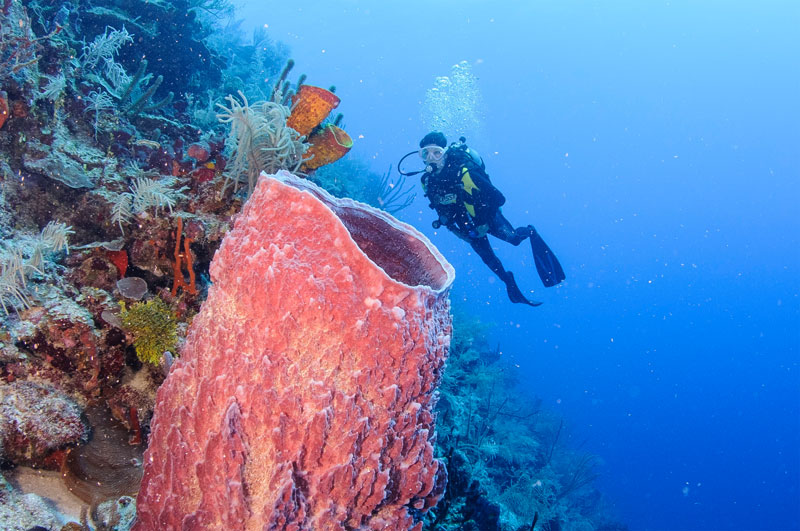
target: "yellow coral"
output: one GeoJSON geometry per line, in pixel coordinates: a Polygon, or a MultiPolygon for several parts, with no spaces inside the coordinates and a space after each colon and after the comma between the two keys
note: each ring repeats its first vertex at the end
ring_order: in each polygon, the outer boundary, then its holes
{"type": "Polygon", "coordinates": [[[155,365],[159,363],[165,350],[175,354],[177,343],[177,320],[171,309],[159,298],[155,298],[146,302],[135,303],[130,309],[126,309],[123,302],[121,317],[124,329],[133,336],[135,349],[138,357],[141,361],[155,365]]]}

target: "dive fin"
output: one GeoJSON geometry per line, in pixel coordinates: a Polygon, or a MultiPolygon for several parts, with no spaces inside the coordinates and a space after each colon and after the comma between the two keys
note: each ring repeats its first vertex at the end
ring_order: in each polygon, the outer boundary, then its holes
{"type": "Polygon", "coordinates": [[[531,234],[530,238],[533,256],[538,273],[545,287],[552,287],[557,285],[562,282],[566,278],[561,265],[552,251],[535,229],[531,226],[531,234]]]}
{"type": "Polygon", "coordinates": [[[542,302],[529,300],[523,295],[516,283],[513,275],[510,271],[505,273],[506,277],[504,281],[506,285],[508,297],[512,303],[523,303],[534,307],[543,304],[542,302]]]}

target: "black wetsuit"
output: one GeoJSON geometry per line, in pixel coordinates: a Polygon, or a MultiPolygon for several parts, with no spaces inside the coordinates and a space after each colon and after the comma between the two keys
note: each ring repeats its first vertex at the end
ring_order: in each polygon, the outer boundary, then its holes
{"type": "Polygon", "coordinates": [[[539,304],[527,300],[520,292],[511,272],[506,271],[492,249],[487,236],[489,234],[516,246],[531,236],[533,229],[532,225],[515,229],[503,215],[499,208],[505,203],[505,198],[499,190],[493,186],[482,166],[463,149],[451,147],[447,152],[444,167],[438,172],[425,172],[421,178],[422,186],[426,196],[430,201],[430,205],[439,215],[438,221],[433,224],[443,225],[460,238],[468,242],[485,264],[506,284],[512,302],[522,302],[533,305],[539,304]]]}

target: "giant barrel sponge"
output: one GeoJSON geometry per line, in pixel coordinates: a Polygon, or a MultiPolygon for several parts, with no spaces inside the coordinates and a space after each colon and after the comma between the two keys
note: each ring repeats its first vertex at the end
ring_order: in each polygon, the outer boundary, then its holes
{"type": "Polygon", "coordinates": [[[139,496],[136,530],[218,529],[331,530],[358,529],[421,529],[419,518],[441,498],[446,481],[445,467],[433,457],[435,391],[443,369],[451,332],[448,293],[455,271],[424,235],[378,210],[350,200],[336,199],[308,182],[283,171],[276,176],[261,175],[257,187],[212,261],[210,294],[192,324],[182,354],[158,392],[139,496]]]}

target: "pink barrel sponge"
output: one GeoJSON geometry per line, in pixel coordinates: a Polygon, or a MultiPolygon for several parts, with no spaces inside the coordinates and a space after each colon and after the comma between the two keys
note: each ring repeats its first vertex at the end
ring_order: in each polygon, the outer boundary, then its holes
{"type": "Polygon", "coordinates": [[[354,529],[421,530],[420,517],[440,500],[446,481],[445,467],[433,457],[435,391],[443,369],[451,333],[448,293],[455,271],[424,235],[385,213],[351,200],[336,199],[308,182],[283,171],[275,176],[263,175],[232,230],[224,240],[211,265],[212,286],[206,302],[192,324],[184,350],[158,393],[138,506],[137,530],[215,529],[334,530],[354,529]]]}

